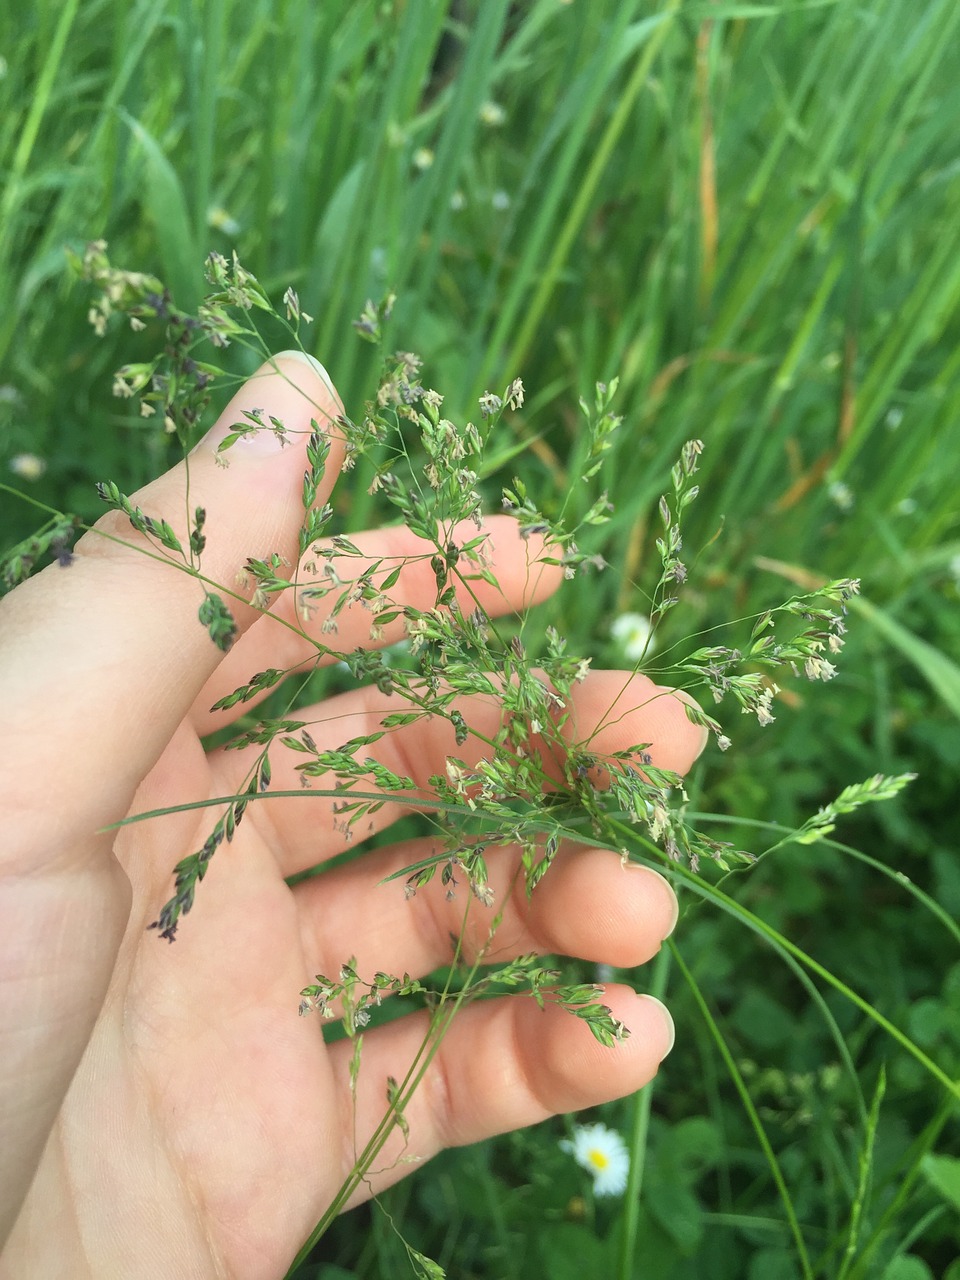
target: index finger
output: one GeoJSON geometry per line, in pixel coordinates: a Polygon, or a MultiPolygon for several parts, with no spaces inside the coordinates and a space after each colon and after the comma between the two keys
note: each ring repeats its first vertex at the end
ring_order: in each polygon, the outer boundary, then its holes
{"type": "MultiPolygon", "coordinates": [[[[0,805],[6,815],[24,814],[20,842],[7,841],[4,858],[11,869],[34,869],[76,856],[99,829],[126,813],[138,784],[152,767],[199,690],[223,656],[198,618],[198,610],[215,588],[207,588],[176,554],[161,552],[118,511],[109,513],[79,542],[70,567],[52,566],[11,593],[2,603],[0,755],[9,763],[0,774],[0,805]],[[57,751],[71,760],[56,776],[57,804],[41,803],[48,791],[53,723],[57,751]]],[[[328,430],[332,454],[317,500],[323,501],[338,473],[342,443],[330,426],[341,407],[322,367],[297,353],[286,353],[264,365],[235,395],[215,426],[186,459],[130,499],[155,521],[166,520],[186,548],[195,508],[206,510],[202,573],[211,583],[231,583],[247,557],[293,553],[303,513],[301,495],[305,448],[313,419],[328,430]],[[284,423],[287,444],[270,430],[233,445],[226,469],[217,448],[234,423],[258,409],[284,423]]],[[[239,630],[258,616],[250,606],[230,600],[229,607],[239,630]]]]}

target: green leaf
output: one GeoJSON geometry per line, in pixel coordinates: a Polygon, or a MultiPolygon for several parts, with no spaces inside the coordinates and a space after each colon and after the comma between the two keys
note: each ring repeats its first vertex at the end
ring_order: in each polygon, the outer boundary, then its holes
{"type": "Polygon", "coordinates": [[[800,1280],[795,1257],[790,1251],[782,1248],[771,1247],[761,1249],[752,1257],[748,1273],[747,1280],[800,1280]]]}
{"type": "Polygon", "coordinates": [[[930,1186],[960,1213],[960,1158],[930,1154],[925,1156],[921,1164],[921,1171],[930,1186]]]}
{"type": "Polygon", "coordinates": [[[189,311],[195,310],[200,298],[202,257],[196,242],[185,195],[178,174],[155,139],[141,124],[120,107],[119,113],[128,125],[141,148],[145,159],[145,174],[144,207],[154,224],[162,262],[162,274],[180,308],[189,311]]]}
{"type": "Polygon", "coordinates": [[[703,1209],[693,1191],[680,1182],[657,1177],[645,1180],[644,1192],[647,1209],[683,1253],[689,1255],[695,1251],[703,1237],[704,1227],[703,1209]]]}
{"type": "Polygon", "coordinates": [[[587,1278],[615,1275],[613,1251],[608,1243],[600,1239],[587,1227],[572,1223],[558,1222],[539,1233],[537,1253],[542,1269],[538,1267],[538,1272],[548,1280],[583,1280],[587,1278]]]}
{"type": "Polygon", "coordinates": [[[921,1259],[912,1255],[896,1257],[883,1273],[882,1280],[935,1280],[934,1274],[921,1259]]]}
{"type": "Polygon", "coordinates": [[[848,602],[848,607],[863,617],[885,639],[915,666],[955,716],[960,717],[960,667],[943,653],[896,621],[888,614],[862,597],[854,597],[848,602]]]}

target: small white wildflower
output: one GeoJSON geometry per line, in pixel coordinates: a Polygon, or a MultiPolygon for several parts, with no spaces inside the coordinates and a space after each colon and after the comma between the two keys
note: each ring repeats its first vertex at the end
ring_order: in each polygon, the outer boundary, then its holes
{"type": "Polygon", "coordinates": [[[9,468],[13,474],[22,479],[33,481],[40,479],[44,473],[47,465],[45,460],[37,455],[30,453],[20,453],[12,457],[9,461],[9,468]]]}
{"type": "Polygon", "coordinates": [[[625,1189],[629,1170],[630,1160],[626,1144],[619,1133],[600,1123],[575,1127],[573,1139],[560,1141],[561,1149],[572,1154],[577,1163],[593,1176],[594,1182],[594,1193],[598,1196],[621,1195],[625,1189]]]}
{"type": "Polygon", "coordinates": [[[494,210],[499,211],[505,211],[510,205],[510,198],[506,191],[502,189],[498,189],[491,195],[491,204],[494,210]]]}
{"type": "Polygon", "coordinates": [[[956,585],[960,588],[960,555],[955,555],[950,559],[948,566],[948,571],[953,578],[956,585]]]}
{"type": "Polygon", "coordinates": [[[223,208],[219,206],[214,206],[208,212],[207,217],[208,227],[220,231],[231,237],[238,235],[241,230],[241,224],[223,208]]]}
{"type": "Polygon", "coordinates": [[[415,168],[421,171],[427,170],[433,165],[435,157],[434,153],[430,148],[422,147],[414,151],[412,158],[412,162],[415,168]]]}
{"type": "Polygon", "coordinates": [[[479,110],[479,117],[481,122],[491,127],[497,127],[503,124],[506,118],[506,111],[501,105],[491,100],[487,100],[481,106],[479,110]]]}
{"type": "Polygon", "coordinates": [[[467,199],[463,192],[458,189],[453,192],[450,198],[449,206],[452,211],[457,212],[461,211],[467,206],[467,199]]]}
{"type": "Polygon", "coordinates": [[[828,496],[841,512],[849,512],[854,505],[855,499],[852,490],[843,481],[832,481],[827,488],[828,496]]]}
{"type": "Polygon", "coordinates": [[[652,653],[655,646],[652,636],[652,630],[649,618],[645,615],[634,612],[628,612],[618,616],[611,625],[610,633],[628,661],[635,662],[652,653]]]}
{"type": "Polygon", "coordinates": [[[888,412],[885,418],[885,425],[890,430],[896,430],[901,425],[904,415],[903,409],[896,407],[892,407],[888,412]]]}
{"type": "Polygon", "coordinates": [[[917,501],[911,497],[906,497],[897,504],[895,510],[897,514],[909,516],[915,514],[918,508],[917,501]]]}

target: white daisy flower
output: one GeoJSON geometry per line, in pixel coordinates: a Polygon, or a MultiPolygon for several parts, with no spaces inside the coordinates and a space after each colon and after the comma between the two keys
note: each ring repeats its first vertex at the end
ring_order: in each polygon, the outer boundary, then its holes
{"type": "Polygon", "coordinates": [[[208,226],[231,237],[238,235],[241,230],[241,225],[227,210],[220,206],[214,206],[208,210],[207,217],[208,226]]]}
{"type": "Polygon", "coordinates": [[[618,1195],[623,1193],[627,1182],[630,1160],[626,1145],[620,1134],[601,1123],[575,1127],[573,1139],[560,1141],[561,1149],[572,1154],[576,1162],[594,1177],[594,1193],[598,1196],[618,1195]]]}
{"type": "Polygon", "coordinates": [[[497,127],[503,124],[506,118],[506,111],[501,105],[492,100],[488,100],[482,104],[479,110],[479,117],[482,122],[488,126],[493,127],[497,127]]]}
{"type": "Polygon", "coordinates": [[[10,469],[17,477],[31,481],[36,481],[43,475],[46,469],[46,463],[44,459],[32,453],[21,453],[12,457],[8,464],[10,469]]]}
{"type": "Polygon", "coordinates": [[[832,481],[827,487],[827,492],[830,499],[843,513],[851,510],[855,502],[853,491],[843,481],[832,481]]]}
{"type": "Polygon", "coordinates": [[[652,653],[655,647],[651,635],[651,624],[647,615],[632,612],[628,612],[618,616],[611,625],[611,635],[620,647],[627,661],[635,662],[652,653]]]}

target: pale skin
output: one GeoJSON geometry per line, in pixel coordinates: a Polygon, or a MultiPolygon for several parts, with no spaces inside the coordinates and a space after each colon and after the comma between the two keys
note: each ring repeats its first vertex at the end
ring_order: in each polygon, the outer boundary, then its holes
{"type": "MultiPolygon", "coordinates": [[[[366,1035],[356,1113],[348,1084],[349,1043],[325,1047],[319,1017],[298,1018],[298,990],[355,955],[359,971],[422,974],[450,960],[450,936],[463,922],[464,892],[449,903],[437,884],[408,899],[384,877],[429,852],[430,841],[394,845],[292,889],[284,879],[345,849],[323,797],[254,803],[232,843],[221,847],[172,946],[146,928],[171,893],[173,864],[200,847],[222,809],[193,810],[107,830],[125,816],[235,792],[251,760],[242,753],[204,752],[199,738],[225,719],[211,704],[264,668],[308,662],[310,640],[243,605],[231,604],[243,634],[225,659],[196,620],[201,588],[188,575],[148,557],[124,517],[110,513],[96,531],[83,536],[69,569],[54,565],[9,595],[0,608],[0,803],[4,817],[0,875],[0,1277],[280,1278],[354,1164],[354,1132],[363,1140],[383,1115],[385,1076],[401,1077],[427,1029],[419,1014],[366,1035]]],[[[627,1094],[651,1079],[673,1040],[664,1007],[623,985],[610,985],[604,1000],[632,1034],[616,1048],[605,1048],[572,1016],[518,997],[483,1003],[457,1015],[408,1111],[409,1144],[389,1147],[354,1202],[381,1189],[438,1151],[627,1094]]],[[[246,557],[295,552],[309,418],[340,412],[329,382],[305,361],[284,355],[249,380],[189,460],[190,506],[205,506],[209,536],[202,569],[214,581],[232,585],[246,557]],[[239,442],[226,469],[216,465],[216,446],[244,409],[261,408],[288,425],[290,445],[239,442]]],[[[533,896],[511,891],[519,854],[508,847],[489,859],[497,910],[506,904],[494,954],[563,953],[626,968],[648,961],[676,922],[676,899],[664,879],[602,850],[565,850],[533,896]]],[[[649,740],[654,764],[684,772],[703,748],[704,732],[690,723],[678,698],[626,673],[596,672],[578,686],[570,727],[602,753],[649,740]]],[[[513,612],[550,594],[559,581],[505,516],[488,524],[499,590],[478,590],[490,614],[513,612]]],[[[370,752],[423,785],[455,747],[451,727],[437,718],[382,739],[370,752]]],[[[375,729],[397,699],[361,689],[299,714],[327,746],[375,729]]],[[[135,503],[185,533],[185,471],[182,464],[135,495],[135,503]]],[[[423,553],[423,546],[395,529],[354,538],[369,556],[423,553]]],[[[432,603],[433,574],[422,560],[406,571],[394,593],[421,608],[432,603]]],[[[357,608],[341,622],[340,647],[369,643],[370,615],[357,608]]],[[[298,757],[281,749],[274,759],[274,789],[296,789],[298,757]]],[[[493,913],[477,905],[468,922],[467,952],[483,944],[493,913]]],[[[468,722],[495,732],[496,707],[464,703],[468,722]]],[[[333,486],[342,451],[335,441],[320,500],[333,486]]],[[[393,804],[375,819],[385,828],[403,811],[393,804]]],[[[319,639],[322,610],[304,626],[319,639]]]]}

